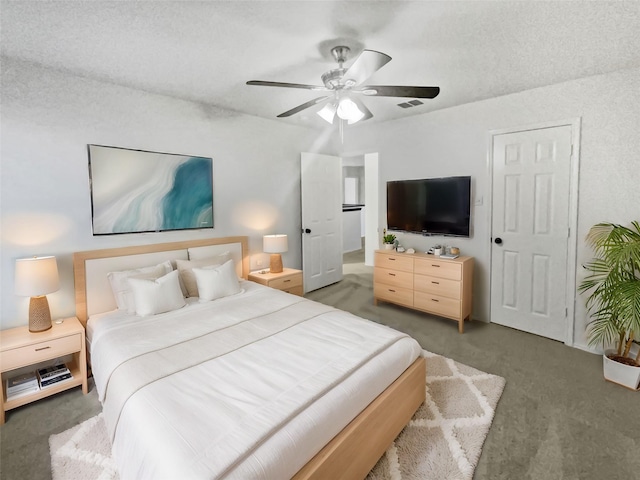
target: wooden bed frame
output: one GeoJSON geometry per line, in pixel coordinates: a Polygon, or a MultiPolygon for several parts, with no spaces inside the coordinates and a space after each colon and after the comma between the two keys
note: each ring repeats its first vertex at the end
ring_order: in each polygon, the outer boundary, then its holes
{"type": "MultiPolygon", "coordinates": [[[[367,475],[424,401],[426,394],[426,372],[425,359],[420,357],[399,377],[340,432],[294,476],[294,480],[313,479],[362,479],[367,475]]],[[[240,243],[242,247],[242,277],[247,279],[249,271],[248,236],[236,236],[146,245],[78,252],[73,254],[76,308],[76,315],[82,324],[86,327],[87,318],[86,260],[90,260],[160,252],[231,243],[240,243]]]]}

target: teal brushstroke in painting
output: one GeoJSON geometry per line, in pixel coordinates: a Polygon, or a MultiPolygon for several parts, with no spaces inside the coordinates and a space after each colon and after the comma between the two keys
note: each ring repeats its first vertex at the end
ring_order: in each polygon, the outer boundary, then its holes
{"type": "Polygon", "coordinates": [[[163,230],[213,227],[213,209],[212,162],[210,158],[192,157],[176,169],[173,187],[162,200],[163,221],[162,226],[163,230]]]}

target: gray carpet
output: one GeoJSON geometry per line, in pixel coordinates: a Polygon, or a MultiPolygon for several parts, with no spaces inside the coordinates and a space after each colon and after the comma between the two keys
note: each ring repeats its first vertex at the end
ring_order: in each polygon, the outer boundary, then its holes
{"type": "MultiPolygon", "coordinates": [[[[568,347],[560,343],[496,325],[473,322],[465,325],[465,335],[458,334],[456,322],[385,304],[375,307],[372,302],[372,269],[361,264],[361,252],[345,255],[344,281],[309,294],[308,298],[338,307],[413,335],[426,350],[449,357],[477,369],[504,377],[507,383],[474,475],[476,480],[515,479],[565,479],[586,480],[639,478],[640,464],[640,395],[602,380],[601,357],[568,347]]],[[[0,428],[0,479],[51,479],[48,435],[61,432],[99,413],[100,407],[93,391],[85,397],[78,388],[6,413],[8,422],[0,428]]]]}

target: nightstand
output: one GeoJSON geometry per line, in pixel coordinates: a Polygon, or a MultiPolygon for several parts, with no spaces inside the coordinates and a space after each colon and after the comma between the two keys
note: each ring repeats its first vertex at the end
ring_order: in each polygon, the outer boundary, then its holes
{"type": "Polygon", "coordinates": [[[284,268],[282,273],[273,273],[266,271],[266,273],[260,273],[260,271],[253,272],[249,274],[248,279],[257,283],[264,285],[296,295],[303,296],[304,292],[303,287],[303,271],[288,268],[284,268]]]}
{"type": "Polygon", "coordinates": [[[0,366],[2,374],[2,407],[0,413],[0,425],[5,422],[5,412],[18,407],[80,385],[84,394],[88,394],[85,332],[84,328],[76,317],[70,317],[65,319],[60,324],[53,322],[52,328],[43,332],[31,333],[26,326],[0,331],[0,366]],[[26,367],[32,367],[34,371],[40,363],[48,361],[72,354],[72,360],[66,363],[72,374],[72,378],[37,391],[7,401],[6,386],[6,379],[12,371],[26,367]]]}

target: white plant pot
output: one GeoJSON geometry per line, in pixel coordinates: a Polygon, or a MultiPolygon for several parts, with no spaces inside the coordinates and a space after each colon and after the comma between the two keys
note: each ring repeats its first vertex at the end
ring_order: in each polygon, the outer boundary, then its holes
{"type": "Polygon", "coordinates": [[[633,390],[639,390],[640,384],[640,367],[629,366],[612,360],[607,357],[608,354],[615,354],[616,350],[606,350],[603,356],[603,370],[605,379],[633,390]]]}
{"type": "Polygon", "coordinates": [[[385,243],[384,245],[384,249],[389,250],[390,250],[394,249],[395,245],[396,244],[391,244],[385,243]]]}

